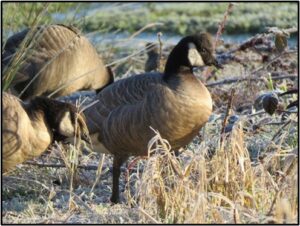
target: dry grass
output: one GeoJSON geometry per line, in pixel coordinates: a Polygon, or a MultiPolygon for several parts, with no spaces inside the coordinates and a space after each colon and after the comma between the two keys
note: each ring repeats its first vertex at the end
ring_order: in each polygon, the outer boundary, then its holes
{"type": "MultiPolygon", "coordinates": [[[[111,169],[112,161],[111,157],[106,157],[103,163],[99,161],[99,157],[93,153],[74,158],[73,146],[52,149],[50,153],[39,159],[43,162],[54,162],[58,157],[64,160],[66,165],[79,162],[80,165],[91,165],[103,164],[101,178],[92,192],[97,172],[95,171],[68,168],[38,168],[31,165],[24,165],[18,168],[13,174],[4,177],[4,185],[2,205],[4,209],[3,218],[5,223],[145,223],[296,223],[298,218],[298,192],[297,177],[298,159],[297,148],[292,148],[284,142],[294,137],[292,132],[298,118],[292,117],[292,123],[272,142],[266,142],[265,132],[254,135],[241,129],[246,124],[242,118],[235,125],[231,133],[226,135],[224,139],[223,147],[220,147],[220,138],[221,124],[212,121],[207,124],[203,136],[205,140],[199,143],[198,137],[190,146],[184,149],[177,158],[171,151],[167,140],[162,139],[159,133],[149,142],[149,156],[147,160],[140,161],[136,169],[131,172],[128,182],[124,183],[124,172],[121,177],[121,188],[125,188],[124,194],[125,198],[124,203],[113,206],[108,201],[111,193],[112,177],[111,169]],[[252,149],[254,145],[258,148],[262,144],[264,149],[257,159],[251,160],[249,145],[252,149]],[[70,181],[74,176],[73,187],[70,181]]],[[[278,130],[274,130],[267,138],[272,137],[278,130]]]]}
{"type": "Polygon", "coordinates": [[[266,154],[265,158],[252,163],[247,149],[241,121],[234,128],[231,134],[225,138],[224,147],[218,147],[219,139],[214,139],[214,133],[207,138],[214,140],[217,147],[215,155],[211,156],[208,153],[208,145],[204,143],[199,144],[192,150],[186,150],[178,158],[170,152],[168,142],[162,139],[158,133],[154,140],[161,145],[153,150],[150,146],[150,152],[155,153],[145,162],[143,174],[134,175],[137,189],[136,193],[133,197],[128,190],[127,192],[129,203],[142,209],[147,215],[140,213],[142,222],[181,223],[296,223],[298,218],[297,189],[297,163],[298,156],[277,146],[276,150],[266,154]],[[289,165],[284,164],[289,157],[289,165]]]}

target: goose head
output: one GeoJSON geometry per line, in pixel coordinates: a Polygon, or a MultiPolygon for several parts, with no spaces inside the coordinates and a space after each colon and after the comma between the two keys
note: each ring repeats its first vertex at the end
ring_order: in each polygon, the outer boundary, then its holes
{"type": "Polygon", "coordinates": [[[145,46],[146,48],[148,57],[159,55],[159,46],[156,44],[155,44],[148,42],[148,44],[147,42],[145,46]]]}
{"type": "Polygon", "coordinates": [[[47,98],[41,97],[37,97],[31,100],[31,105],[33,108],[43,112],[45,120],[53,134],[53,139],[59,141],[65,140],[65,139],[74,137],[78,137],[90,144],[89,132],[85,122],[85,118],[83,114],[78,112],[77,108],[71,104],[47,98]]]}
{"type": "Polygon", "coordinates": [[[180,40],[180,41],[174,48],[169,55],[167,63],[165,69],[165,74],[169,74],[178,73],[181,67],[187,67],[191,69],[191,72],[194,67],[210,66],[213,65],[221,69],[221,66],[216,59],[213,53],[213,49],[212,38],[210,34],[206,33],[200,33],[193,35],[187,36],[180,40]]]}

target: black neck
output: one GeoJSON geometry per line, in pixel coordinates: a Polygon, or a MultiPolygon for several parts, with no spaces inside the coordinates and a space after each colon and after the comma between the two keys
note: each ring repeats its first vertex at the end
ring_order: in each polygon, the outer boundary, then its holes
{"type": "Polygon", "coordinates": [[[177,44],[171,52],[169,56],[165,67],[164,74],[164,80],[168,80],[168,79],[177,75],[178,75],[182,68],[189,68],[192,72],[192,69],[188,61],[187,55],[188,56],[187,40],[183,39],[177,44]]]}

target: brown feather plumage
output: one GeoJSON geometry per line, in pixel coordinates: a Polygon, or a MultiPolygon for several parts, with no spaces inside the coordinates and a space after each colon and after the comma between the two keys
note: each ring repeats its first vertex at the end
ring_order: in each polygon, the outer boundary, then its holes
{"type": "Polygon", "coordinates": [[[188,144],[195,136],[203,125],[207,122],[212,110],[212,100],[210,94],[204,85],[193,75],[192,70],[193,65],[190,64],[188,59],[189,43],[193,42],[196,47],[198,52],[205,51],[203,60],[206,65],[217,64],[212,54],[211,42],[210,37],[206,34],[199,34],[201,35],[189,36],[181,40],[171,53],[168,59],[164,73],[149,73],[133,76],[129,78],[117,81],[106,88],[98,94],[97,99],[99,102],[84,112],[86,116],[90,133],[94,139],[95,143],[100,143],[97,151],[109,152],[114,155],[113,190],[111,201],[115,202],[119,201],[118,179],[120,174],[120,165],[130,156],[139,156],[147,154],[147,144],[154,134],[150,127],[160,132],[161,136],[169,141],[173,149],[177,149],[188,144]]]}
{"type": "MultiPolygon", "coordinates": [[[[15,77],[12,83],[14,90],[19,94],[36,75],[40,73],[20,98],[25,99],[35,96],[47,95],[53,92],[57,89],[65,85],[67,85],[52,96],[54,97],[66,95],[79,90],[88,89],[97,90],[102,88],[113,81],[113,76],[110,70],[106,68],[103,62],[90,42],[74,28],[61,25],[42,26],[37,29],[35,38],[30,43],[31,48],[26,53],[24,60],[15,77]]],[[[7,42],[4,49],[2,66],[10,66],[10,62],[28,33],[30,29],[27,29],[10,37],[7,42]]]]}
{"type": "Polygon", "coordinates": [[[19,99],[12,95],[5,92],[2,95],[2,168],[4,172],[10,171],[12,169],[17,165],[27,160],[41,155],[54,140],[58,140],[66,138],[66,136],[61,134],[60,128],[60,124],[66,112],[70,113],[69,124],[71,124],[74,129],[74,133],[69,135],[72,137],[80,131],[79,135],[84,138],[88,136],[88,132],[84,120],[84,116],[78,115],[76,107],[69,104],[42,97],[38,97],[34,98],[28,102],[24,103],[19,99]],[[78,127],[75,128],[76,121],[76,116],[79,117],[78,127]]]}

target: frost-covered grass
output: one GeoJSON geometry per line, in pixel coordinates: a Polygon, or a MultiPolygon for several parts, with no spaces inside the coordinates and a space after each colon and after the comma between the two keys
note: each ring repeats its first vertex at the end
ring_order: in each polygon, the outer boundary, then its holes
{"type": "MultiPolygon", "coordinates": [[[[263,62],[262,56],[268,56],[271,60],[279,54],[275,51],[256,50],[252,48],[234,53],[244,64],[233,62],[224,65],[224,69],[217,71],[214,78],[218,81],[226,78],[247,76],[264,78],[258,81],[247,81],[209,87],[214,103],[213,115],[210,120],[191,144],[184,148],[178,158],[170,153],[166,141],[162,142],[159,134],[153,139],[163,145],[148,159],[139,161],[136,167],[126,177],[126,164],[122,169],[120,184],[122,204],[113,205],[109,202],[112,186],[112,159],[110,155],[105,156],[100,179],[92,191],[97,175],[96,170],[102,155],[84,152],[79,158],[81,166],[92,166],[93,170],[81,169],[74,171],[64,167],[42,167],[26,164],[19,165],[15,171],[2,177],[2,223],[203,223],[296,223],[298,218],[298,186],[297,182],[298,154],[298,118],[296,113],[289,114],[286,122],[281,121],[282,113],[276,112],[272,117],[266,113],[254,115],[253,106],[257,95],[277,89],[282,91],[296,86],[297,79],[274,80],[270,87],[269,73],[274,76],[289,74],[298,75],[297,46],[296,51],[283,55],[273,63],[263,62]],[[220,139],[223,119],[225,115],[230,92],[234,87],[236,91],[232,101],[233,105],[229,114],[240,117],[221,143],[220,139]],[[70,188],[70,174],[74,173],[72,190],[70,188]],[[265,68],[253,74],[251,73],[262,66],[265,68]],[[242,106],[246,111],[239,111],[242,106]]],[[[97,8],[95,3],[94,16],[76,17],[80,28],[93,31],[101,28],[105,33],[122,29],[131,33],[151,22],[164,22],[170,25],[163,28],[165,32],[184,34],[204,29],[215,32],[227,6],[226,4],[193,3],[185,4],[149,4],[143,9],[136,3],[120,3],[97,8]],[[182,23],[183,28],[178,27],[176,23],[182,23]],[[147,21],[142,21],[141,12],[147,21]]],[[[225,26],[225,32],[254,32],[263,31],[270,22],[279,27],[293,26],[297,24],[296,3],[239,3],[234,9],[225,26]]],[[[143,72],[146,59],[144,40],[114,38],[107,43],[97,45],[97,49],[108,64],[124,58],[125,60],[113,65],[113,69],[119,79],[143,72]],[[137,51],[131,58],[131,51],[137,51]]],[[[32,24],[47,24],[57,22],[49,15],[54,12],[65,14],[60,7],[67,11],[70,6],[75,14],[86,15],[80,11],[90,6],[59,3],[55,6],[50,5],[35,23],[35,19],[39,14],[34,9],[44,9],[41,4],[34,6],[17,3],[4,3],[3,19],[3,29],[13,32],[32,24]]],[[[58,165],[69,164],[70,146],[51,147],[51,151],[36,159],[34,163],[58,165]]],[[[280,103],[283,108],[298,97],[294,95],[281,98],[280,103]]],[[[225,52],[237,46],[225,44],[217,47],[218,52],[225,52]]],[[[168,44],[164,42],[164,54],[169,54],[168,44]]],[[[70,24],[70,20],[65,19],[66,24],[70,24]]]]}

